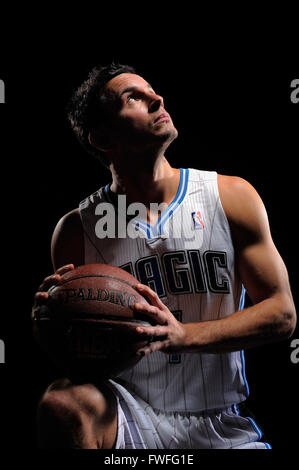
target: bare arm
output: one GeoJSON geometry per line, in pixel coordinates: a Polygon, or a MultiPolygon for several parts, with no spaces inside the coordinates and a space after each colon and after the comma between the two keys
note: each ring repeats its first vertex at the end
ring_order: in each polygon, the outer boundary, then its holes
{"type": "Polygon", "coordinates": [[[57,224],[53,233],[51,244],[51,253],[52,263],[55,271],[62,266],[71,263],[75,266],[84,265],[84,240],[83,229],[79,209],[75,209],[61,218],[57,224]]]}
{"type": "Polygon", "coordinates": [[[272,240],[267,215],[262,201],[252,186],[243,179],[225,176],[219,176],[219,188],[222,204],[230,225],[236,252],[236,259],[242,281],[254,305],[241,311],[234,312],[229,316],[220,320],[182,324],[176,321],[158,297],[145,286],[141,288],[150,298],[154,307],[148,307],[149,313],[161,326],[153,328],[148,328],[148,333],[154,336],[165,336],[165,340],[153,343],[144,350],[145,354],[160,349],[165,352],[202,352],[215,353],[249,348],[269,342],[281,340],[288,337],[293,333],[296,323],[296,315],[286,268],[272,240]]]}
{"type": "Polygon", "coordinates": [[[41,306],[48,298],[47,290],[52,286],[56,284],[60,281],[62,275],[77,266],[84,264],[84,238],[82,225],[79,210],[75,209],[61,218],[57,224],[53,233],[51,244],[51,254],[54,273],[44,279],[39,287],[34,299],[34,303],[31,314],[31,318],[35,318],[38,313],[41,306]]]}

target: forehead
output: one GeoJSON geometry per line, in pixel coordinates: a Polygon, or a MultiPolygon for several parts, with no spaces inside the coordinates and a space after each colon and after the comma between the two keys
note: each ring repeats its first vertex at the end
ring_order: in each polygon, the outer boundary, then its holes
{"type": "Polygon", "coordinates": [[[148,88],[150,87],[149,83],[140,76],[135,74],[127,73],[122,74],[118,75],[110,80],[106,85],[106,90],[112,91],[118,95],[119,95],[126,89],[130,87],[143,88],[148,88]]]}

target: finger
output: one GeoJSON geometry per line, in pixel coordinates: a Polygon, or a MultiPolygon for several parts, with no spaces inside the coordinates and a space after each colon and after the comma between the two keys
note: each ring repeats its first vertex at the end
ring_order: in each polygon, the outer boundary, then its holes
{"type": "Polygon", "coordinates": [[[168,332],[167,327],[159,326],[149,327],[145,327],[141,326],[136,328],[136,332],[141,335],[146,335],[149,340],[154,341],[163,340],[167,338],[167,336],[168,332]]]}
{"type": "Polygon", "coordinates": [[[48,298],[48,293],[46,292],[37,292],[34,297],[35,305],[38,306],[43,304],[48,298]]]}
{"type": "Polygon", "coordinates": [[[70,263],[72,264],[68,264],[63,266],[56,270],[55,274],[59,274],[60,275],[64,274],[69,271],[74,269],[74,264],[70,263]]]}
{"type": "Polygon", "coordinates": [[[146,297],[147,297],[151,304],[156,306],[160,308],[160,309],[164,309],[165,307],[164,303],[162,302],[156,292],[155,292],[149,287],[143,284],[140,284],[140,283],[136,285],[136,289],[140,292],[146,297]]]}
{"type": "Polygon", "coordinates": [[[39,291],[44,291],[48,290],[51,286],[57,284],[61,279],[61,275],[62,275],[69,271],[74,269],[74,264],[69,264],[63,266],[56,270],[54,274],[49,276],[45,278],[39,288],[39,291]]]}
{"type": "Polygon", "coordinates": [[[137,354],[142,356],[146,356],[152,353],[160,350],[164,348],[165,346],[165,342],[163,341],[155,341],[157,342],[153,342],[144,347],[139,349],[137,352],[137,354]]]}
{"type": "Polygon", "coordinates": [[[153,319],[156,323],[164,325],[167,321],[167,317],[164,312],[159,309],[158,307],[147,304],[139,303],[137,302],[134,306],[134,310],[140,314],[144,314],[148,316],[153,319]]]}
{"type": "Polygon", "coordinates": [[[54,274],[45,278],[42,283],[39,287],[38,291],[43,292],[41,291],[46,291],[52,286],[56,284],[61,280],[61,276],[58,274],[54,274]]]}

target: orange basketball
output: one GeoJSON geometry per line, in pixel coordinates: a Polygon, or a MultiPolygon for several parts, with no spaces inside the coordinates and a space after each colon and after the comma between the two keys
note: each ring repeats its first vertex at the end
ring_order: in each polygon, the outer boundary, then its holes
{"type": "Polygon", "coordinates": [[[135,353],[137,349],[149,341],[135,332],[137,325],[149,325],[151,320],[142,316],[133,310],[136,302],[148,303],[147,300],[136,291],[135,287],[138,282],[132,275],[119,268],[103,264],[91,264],[78,267],[64,274],[60,282],[48,290],[49,297],[47,302],[34,322],[34,334],[37,341],[59,368],[72,379],[87,381],[100,380],[109,377],[114,377],[124,370],[133,366],[142,358],[135,353]]]}

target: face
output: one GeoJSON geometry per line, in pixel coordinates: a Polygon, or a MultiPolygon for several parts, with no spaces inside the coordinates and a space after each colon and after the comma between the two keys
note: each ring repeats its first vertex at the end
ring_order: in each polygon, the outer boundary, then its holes
{"type": "Polygon", "coordinates": [[[134,74],[125,73],[117,76],[110,80],[106,86],[106,90],[116,96],[118,106],[116,114],[115,125],[113,125],[113,131],[115,136],[115,140],[122,145],[126,145],[132,148],[138,149],[156,145],[166,147],[177,137],[177,131],[173,124],[171,117],[165,110],[164,105],[163,98],[155,93],[150,84],[141,77],[134,74]]]}

